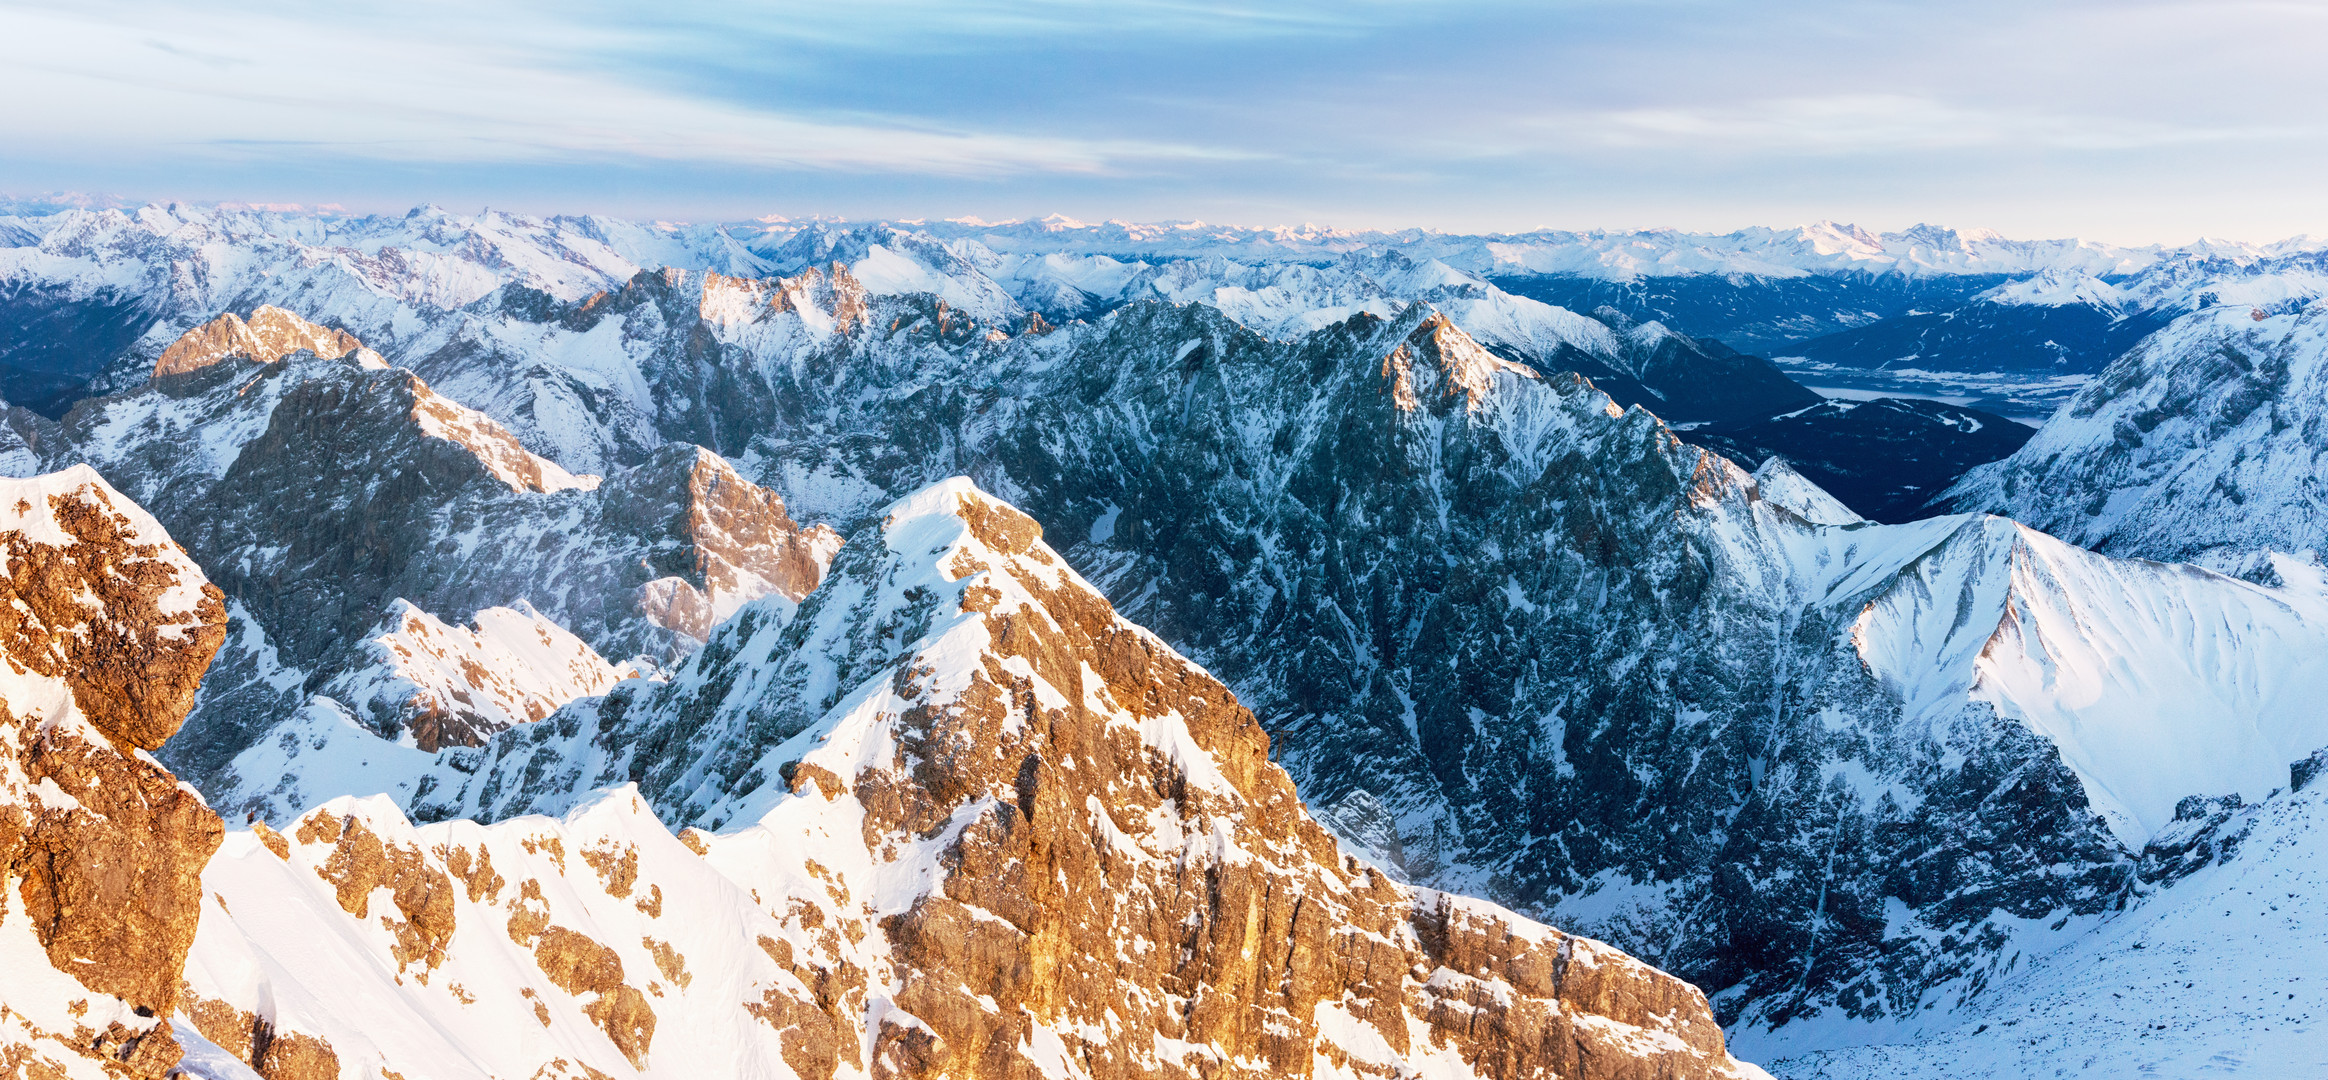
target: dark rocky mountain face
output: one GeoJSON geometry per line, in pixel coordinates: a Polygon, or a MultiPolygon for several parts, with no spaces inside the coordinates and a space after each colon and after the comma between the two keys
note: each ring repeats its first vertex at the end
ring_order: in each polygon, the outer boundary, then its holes
{"type": "Polygon", "coordinates": [[[1873,369],[1911,367],[1937,371],[2084,374],[2096,372],[2172,319],[2171,312],[2124,312],[2087,304],[2046,306],[1976,302],[1892,315],[1874,322],[1798,341],[1783,348],[1786,355],[1845,368],[1873,369]]]}
{"type": "Polygon", "coordinates": [[[1733,349],[1764,355],[1791,355],[1795,343],[1866,326],[1914,310],[1955,306],[2010,279],[2000,274],[1909,275],[1895,274],[1815,274],[1781,277],[1700,274],[1615,281],[1574,275],[1539,274],[1491,276],[1496,285],[1509,292],[1581,312],[1607,306],[1635,321],[1660,321],[1684,333],[1717,339],[1733,349]]]}
{"type": "Polygon", "coordinates": [[[1917,399],[1883,398],[1866,401],[1829,400],[1809,408],[1765,418],[1702,425],[1683,436],[1748,467],[1757,467],[1774,456],[1783,458],[1814,483],[1865,518],[1881,522],[1904,522],[1930,515],[1926,505],[1974,466],[2006,458],[2030,440],[2036,429],[1982,410],[1917,399]]]}
{"type": "Polygon", "coordinates": [[[1816,405],[1822,398],[1761,358],[1742,354],[1711,338],[1693,338],[1654,323],[1638,323],[1619,310],[1604,305],[1592,317],[1617,331],[1621,352],[1618,358],[1601,358],[1569,345],[1547,356],[1519,357],[1546,371],[1572,371],[1585,376],[1622,406],[1639,405],[1671,423],[1746,420],[1816,405]]]}

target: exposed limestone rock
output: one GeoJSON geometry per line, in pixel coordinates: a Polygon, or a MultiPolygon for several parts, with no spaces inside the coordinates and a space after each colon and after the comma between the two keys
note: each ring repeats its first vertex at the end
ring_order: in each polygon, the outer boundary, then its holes
{"type": "Polygon", "coordinates": [[[314,324],[293,313],[269,304],[257,307],[247,321],[230,312],[188,331],[162,351],[152,373],[158,377],[195,371],[232,355],[271,364],[294,352],[304,350],[331,360],[362,348],[360,341],[346,331],[314,324]]]}
{"type": "Polygon", "coordinates": [[[616,476],[600,495],[609,530],[648,539],[652,545],[645,561],[663,575],[638,586],[637,609],[648,621],[696,643],[748,601],[774,593],[796,602],[815,588],[842,539],[828,525],[801,527],[788,515],[781,497],[744,479],[721,458],[700,446],[667,446],[639,468],[616,476]]]}
{"type": "Polygon", "coordinates": [[[340,1059],[329,1043],[313,1036],[297,1032],[277,1031],[262,1025],[254,1042],[253,1067],[267,1080],[341,1080],[340,1059]]]}
{"type": "Polygon", "coordinates": [[[221,596],[155,521],[84,466],[33,479],[0,481],[0,650],[0,946],[0,1059],[14,1075],[163,1075],[181,1056],[165,1020],[177,1007],[184,958],[194,936],[201,897],[199,875],[223,831],[196,794],[137,752],[158,747],[176,729],[194,700],[200,676],[225,635],[221,596]]]}

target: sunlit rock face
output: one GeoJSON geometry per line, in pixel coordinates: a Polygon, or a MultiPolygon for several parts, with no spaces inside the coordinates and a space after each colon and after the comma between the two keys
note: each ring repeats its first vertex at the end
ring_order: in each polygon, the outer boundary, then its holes
{"type": "Polygon", "coordinates": [[[361,348],[361,343],[346,331],[316,325],[285,309],[261,304],[247,321],[231,312],[191,330],[163,350],[153,369],[154,376],[180,374],[205,367],[229,356],[238,356],[262,363],[273,363],[294,352],[305,351],[333,360],[361,348]]]}
{"type": "Polygon", "coordinates": [[[199,680],[225,634],[221,595],[157,523],[87,467],[0,483],[0,684],[0,972],[0,1063],[21,1076],[162,1077],[181,1057],[167,1020],[178,1006],[183,961],[195,936],[201,893],[199,875],[223,834],[216,814],[146,754],[170,738],[194,701],[199,680]]]}

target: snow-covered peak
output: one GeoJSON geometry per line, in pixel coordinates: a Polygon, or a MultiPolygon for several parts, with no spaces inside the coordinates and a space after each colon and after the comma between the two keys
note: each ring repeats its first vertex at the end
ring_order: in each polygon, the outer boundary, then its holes
{"type": "Polygon", "coordinates": [[[1859,523],[1866,520],[1790,466],[1783,457],[1773,455],[1752,473],[1757,491],[1764,500],[1793,512],[1807,521],[1819,525],[1839,526],[1859,523]]]}
{"type": "Polygon", "coordinates": [[[1982,294],[1975,299],[1992,303],[2049,307],[2084,305],[2114,313],[2126,307],[2128,296],[2125,290],[2082,271],[2047,270],[2033,277],[2003,284],[1982,294]]]}
{"type": "Polygon", "coordinates": [[[1465,411],[1476,414],[1488,411],[1497,394],[1499,380],[1540,380],[1540,374],[1526,365],[1509,361],[1490,352],[1443,314],[1432,310],[1383,359],[1383,374],[1391,400],[1401,411],[1441,410],[1446,402],[1458,400],[1465,411]]]}
{"type": "Polygon", "coordinates": [[[1272,1073],[1353,1060],[1383,1074],[1467,1080],[1571,1070],[1575,1061],[1636,1061],[1659,1076],[1735,1080],[1760,1074],[1730,1059],[1701,993],[1618,952],[1480,902],[1404,886],[1348,854],[1306,813],[1254,716],[1205,671],[1121,617],[1044,543],[1033,520],[957,477],[896,500],[782,632],[742,615],[667,685],[644,684],[494,740],[476,780],[487,792],[541,784],[593,755],[644,778],[637,788],[567,793],[563,816],[412,827],[387,800],[339,800],[307,813],[288,833],[235,836],[203,884],[213,899],[189,977],[212,1041],[231,1040],[257,1016],[344,1059],[429,1076],[533,1075],[553,1055],[614,1078],[727,1074],[740,1063],[780,1060],[827,1078],[942,1076],[911,1048],[980,1046],[988,1068],[1034,1076],[1180,1072],[1200,1061],[1245,1061],[1272,1073]],[[725,820],[724,832],[669,835],[646,810],[654,805],[725,820]],[[294,954],[269,947],[285,931],[323,946],[294,954]],[[1323,962],[1354,949],[1377,959],[1364,965],[1323,962]],[[782,739],[789,716],[818,717],[782,739]]]}

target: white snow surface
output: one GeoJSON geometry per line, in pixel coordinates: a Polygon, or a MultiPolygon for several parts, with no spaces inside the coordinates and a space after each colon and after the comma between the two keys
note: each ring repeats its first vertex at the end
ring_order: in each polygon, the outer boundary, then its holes
{"type": "Polygon", "coordinates": [[[487,826],[459,820],[415,828],[387,798],[338,798],[310,812],[361,823],[390,847],[415,849],[437,869],[452,849],[487,858],[506,885],[485,895],[455,886],[453,931],[440,966],[396,962],[391,921],[398,913],[386,888],[367,898],[374,919],[351,918],[320,871],[334,848],[328,843],[296,843],[283,860],[249,832],[233,833],[204,873],[205,905],[185,974],[197,995],[272,1015],[276,1028],[325,1038],[345,1067],[370,1072],[389,1064],[408,1075],[447,1078],[529,1076],[560,1057],[612,1076],[785,1077],[777,1031],[748,1014],[764,988],[793,982],[754,940],[792,937],[775,915],[792,895],[831,901],[800,863],[810,850],[796,850],[789,871],[754,880],[759,897],[664,829],[633,790],[606,792],[559,821],[530,816],[487,826]],[[618,956],[623,983],[643,993],[659,1021],[643,1064],[635,1066],[585,1012],[599,995],[563,991],[505,927],[522,908],[599,943],[618,956]],[[593,853],[633,858],[637,884],[623,887],[588,860],[593,853]],[[680,965],[667,971],[658,961],[658,946],[672,950],[680,965]]]}
{"type": "Polygon", "coordinates": [[[1868,530],[1870,541],[1905,541],[1891,557],[1907,556],[1894,583],[1868,605],[1852,631],[1861,656],[1909,704],[1909,718],[1936,722],[1970,700],[1987,703],[2054,743],[2120,842],[2137,851],[2170,822],[2183,797],[2237,795],[2255,801],[2289,784],[2289,765],[2328,744],[2328,721],[2315,704],[2327,697],[2328,602],[2317,575],[2281,588],[2266,588],[2193,567],[2103,557],[2000,518],[1957,517],[1868,530]]]}
{"type": "Polygon", "coordinates": [[[1793,468],[1783,457],[1773,455],[1752,473],[1753,479],[1761,495],[1765,500],[1794,512],[1813,524],[1837,526],[1861,523],[1864,519],[1793,468]]]}
{"type": "Polygon", "coordinates": [[[2014,969],[1985,992],[1923,1019],[1846,1035],[1858,1045],[1804,1054],[1749,1038],[1735,1052],[1764,1056],[1774,1074],[1792,1080],[2017,1080],[2028,1077],[2110,1080],[2134,1077],[2312,1077],[2328,1075],[2328,788],[2316,786],[2245,809],[2216,830],[2237,837],[2236,851],[2118,913],[2052,930],[2037,926],[2016,942],[2014,969]]]}

